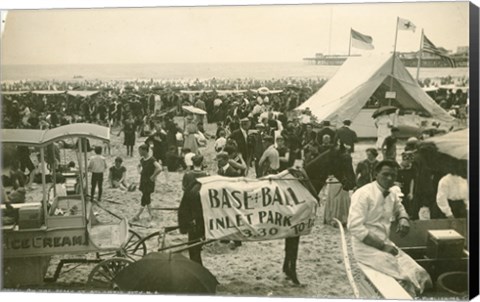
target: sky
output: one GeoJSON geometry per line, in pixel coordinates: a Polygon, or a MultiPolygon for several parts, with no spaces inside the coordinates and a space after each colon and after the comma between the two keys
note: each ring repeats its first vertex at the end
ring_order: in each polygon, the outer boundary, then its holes
{"type": "MultiPolygon", "coordinates": [[[[422,27],[431,42],[450,50],[456,51],[457,47],[469,45],[468,16],[468,2],[439,2],[435,3],[332,4],[216,7],[182,7],[50,10],[23,10],[9,11],[1,45],[1,64],[120,64],[145,63],[241,62],[291,62],[300,61],[305,57],[312,57],[316,53],[347,54],[351,28],[372,37],[375,48],[372,52],[387,53],[393,50],[397,17],[409,20],[417,26],[416,32],[398,31],[397,51],[415,51],[419,49],[422,27]]],[[[352,54],[369,52],[352,48],[352,54]]]]}

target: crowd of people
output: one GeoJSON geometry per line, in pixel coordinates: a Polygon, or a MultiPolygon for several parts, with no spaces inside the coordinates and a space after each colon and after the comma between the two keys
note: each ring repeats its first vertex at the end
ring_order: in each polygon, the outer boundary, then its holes
{"type": "MultiPolygon", "coordinates": [[[[465,162],[449,159],[438,170],[431,163],[432,146],[421,143],[422,137],[410,137],[402,151],[397,145],[398,129],[395,124],[395,113],[380,114],[375,119],[378,136],[376,146],[366,149],[366,158],[353,167],[352,154],[356,152],[357,134],[350,128],[352,121],[345,118],[342,127],[334,128],[327,119],[318,124],[308,108],[300,113],[293,113],[294,109],[322,86],[325,81],[268,81],[269,88],[257,88],[267,82],[247,81],[219,81],[214,79],[206,82],[196,81],[189,84],[148,82],[116,83],[86,82],[74,89],[99,90],[94,94],[81,98],[72,93],[50,94],[40,90],[54,87],[57,91],[70,90],[69,83],[19,83],[7,87],[10,91],[35,90],[31,93],[6,94],[3,106],[3,128],[45,129],[75,122],[97,123],[110,127],[113,134],[123,135],[127,158],[135,156],[139,136],[146,139],[138,146],[141,199],[139,212],[131,219],[139,220],[144,210],[154,219],[151,206],[157,176],[163,172],[168,183],[169,172],[183,171],[182,189],[185,193],[191,190],[197,179],[208,175],[203,153],[209,141],[213,139],[217,174],[226,177],[260,177],[278,173],[292,167],[306,166],[323,154],[335,150],[344,158],[355,176],[354,186],[345,186],[346,180],[329,177],[319,199],[324,202],[324,223],[334,225],[333,218],[338,219],[349,228],[356,241],[356,256],[369,260],[373,248],[381,251],[378,259],[397,255],[399,251],[389,243],[386,233],[376,234],[374,225],[385,228],[391,217],[383,217],[383,204],[391,197],[392,211],[396,213],[401,233],[408,232],[408,221],[418,219],[447,218],[466,218],[468,206],[468,187],[465,162]],[[205,123],[216,123],[216,135],[205,132],[205,123]],[[178,125],[174,120],[180,114],[184,119],[183,125],[178,125]],[[365,225],[365,216],[374,220],[365,225]],[[344,187],[355,187],[349,193],[344,187]],[[372,202],[373,208],[367,207],[372,202]]],[[[91,175],[91,201],[102,202],[104,175],[107,171],[110,187],[128,191],[136,190],[136,186],[125,181],[127,172],[121,156],[116,157],[113,166],[109,167],[103,154],[111,152],[108,145],[95,147],[87,168],[91,175]]],[[[12,163],[8,181],[15,190],[4,199],[17,202],[25,199],[25,187],[30,187],[38,169],[32,164],[29,148],[17,146],[18,160],[12,163]]],[[[46,169],[55,169],[61,146],[53,143],[46,152],[46,169]]],[[[429,280],[416,265],[416,278],[411,278],[413,293],[428,284],[429,280]]],[[[446,102],[466,104],[463,94],[456,93],[454,97],[447,93],[446,102]]],[[[386,273],[401,279],[404,272],[396,266],[386,269],[386,273]]],[[[234,241],[231,248],[241,247],[241,241],[234,241]]],[[[92,151],[87,140],[83,145],[87,151],[92,151]]]]}

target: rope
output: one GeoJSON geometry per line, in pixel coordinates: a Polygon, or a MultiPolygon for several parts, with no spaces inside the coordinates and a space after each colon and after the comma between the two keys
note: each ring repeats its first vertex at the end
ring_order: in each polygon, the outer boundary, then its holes
{"type": "Polygon", "coordinates": [[[344,263],[348,279],[353,290],[354,294],[357,299],[360,298],[359,292],[357,287],[356,286],[351,269],[349,256],[348,255],[347,246],[344,231],[342,223],[338,220],[338,219],[334,218],[332,219],[338,224],[340,231],[341,235],[342,251],[344,259],[344,263]]]}

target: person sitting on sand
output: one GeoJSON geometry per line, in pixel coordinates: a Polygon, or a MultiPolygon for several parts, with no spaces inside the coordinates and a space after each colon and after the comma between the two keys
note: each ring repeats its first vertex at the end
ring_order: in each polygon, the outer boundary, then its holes
{"type": "Polygon", "coordinates": [[[122,165],[123,161],[122,157],[117,157],[115,160],[115,164],[111,167],[109,169],[109,182],[112,188],[119,188],[122,190],[127,190],[128,186],[125,181],[126,177],[126,171],[127,171],[126,167],[122,165]]]}
{"type": "Polygon", "coordinates": [[[186,167],[187,170],[192,170],[193,168],[193,164],[192,159],[196,154],[193,152],[192,152],[190,148],[183,148],[182,152],[184,156],[184,160],[186,167]]]}

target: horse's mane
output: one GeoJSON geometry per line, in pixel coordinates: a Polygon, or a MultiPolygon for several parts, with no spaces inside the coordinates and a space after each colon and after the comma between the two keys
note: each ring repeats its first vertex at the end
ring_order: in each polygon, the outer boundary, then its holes
{"type": "Polygon", "coordinates": [[[351,157],[345,154],[342,149],[338,150],[333,146],[327,150],[320,154],[314,159],[309,162],[305,165],[305,170],[312,184],[318,193],[322,188],[324,186],[329,175],[334,175],[343,184],[346,189],[353,189],[355,180],[355,176],[351,162],[351,157]]]}

